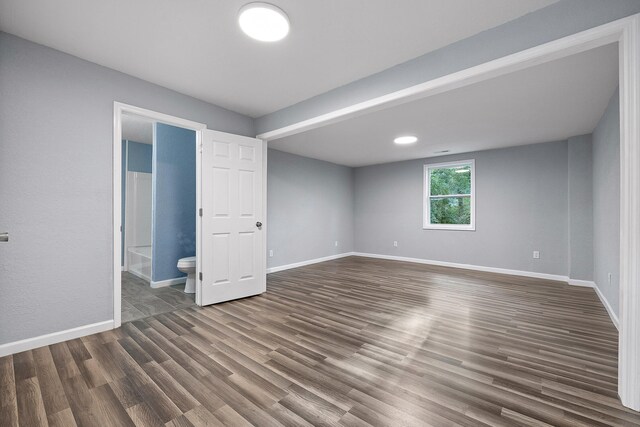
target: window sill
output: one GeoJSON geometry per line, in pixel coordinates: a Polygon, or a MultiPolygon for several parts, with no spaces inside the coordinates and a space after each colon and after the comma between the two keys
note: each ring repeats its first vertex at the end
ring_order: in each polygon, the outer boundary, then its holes
{"type": "Polygon", "coordinates": [[[475,226],[473,225],[459,226],[461,225],[423,225],[423,230],[439,230],[462,231],[475,231],[475,226]]]}

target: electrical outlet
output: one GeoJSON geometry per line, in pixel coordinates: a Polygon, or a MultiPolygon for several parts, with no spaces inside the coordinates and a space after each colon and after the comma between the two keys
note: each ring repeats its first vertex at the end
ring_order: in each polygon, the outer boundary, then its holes
{"type": "Polygon", "coordinates": [[[269,257],[273,257],[274,252],[273,250],[269,250],[269,257]]]}
{"type": "Polygon", "coordinates": [[[334,244],[335,247],[338,247],[338,243],[340,243],[336,240],[334,244]]]}
{"type": "Polygon", "coordinates": [[[396,241],[394,241],[393,244],[394,247],[398,247],[398,242],[396,241]]]}
{"type": "Polygon", "coordinates": [[[533,258],[535,259],[539,259],[540,257],[540,252],[538,251],[533,251],[533,258]]]}
{"type": "Polygon", "coordinates": [[[610,285],[612,282],[612,273],[608,273],[608,284],[610,285]]]}

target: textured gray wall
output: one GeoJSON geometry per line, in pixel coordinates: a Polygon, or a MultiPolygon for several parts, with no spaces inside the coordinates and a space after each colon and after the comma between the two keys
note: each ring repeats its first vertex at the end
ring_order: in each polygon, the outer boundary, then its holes
{"type": "Polygon", "coordinates": [[[378,96],[402,89],[510,54],[630,15],[640,12],[640,0],[562,0],[554,4],[473,36],[378,73],[356,81],[262,117],[256,120],[256,129],[258,133],[269,131],[378,96]]]}
{"type": "Polygon", "coordinates": [[[619,93],[615,92],[603,116],[593,133],[593,188],[594,258],[594,280],[615,313],[619,314],[619,238],[620,216],[620,132],[619,93]],[[612,273],[611,284],[608,280],[608,273],[612,273]]]}
{"type": "Polygon", "coordinates": [[[488,151],[363,167],[355,170],[355,247],[357,252],[399,256],[562,275],[567,275],[568,255],[568,204],[567,200],[568,180],[568,153],[566,141],[561,141],[488,151]],[[423,164],[475,158],[476,170],[476,231],[422,230],[423,164]],[[541,258],[536,260],[531,257],[534,250],[541,251],[541,258]],[[393,248],[393,241],[398,241],[398,248],[393,248]]]}
{"type": "Polygon", "coordinates": [[[112,166],[113,102],[118,101],[204,123],[213,129],[253,136],[253,120],[243,116],[123,74],[4,33],[0,33],[0,231],[11,232],[10,242],[0,244],[0,344],[76,327],[113,318],[112,166]]]}
{"type": "Polygon", "coordinates": [[[593,281],[593,182],[592,159],[592,149],[591,134],[568,138],[568,180],[569,226],[569,277],[572,279],[593,281]]]}
{"type": "Polygon", "coordinates": [[[268,250],[274,250],[274,257],[268,257],[268,267],[275,267],[352,251],[354,235],[353,224],[354,213],[353,172],[351,168],[270,149],[268,153],[268,216],[268,250]],[[339,243],[337,248],[334,243],[337,239],[339,243]]]}

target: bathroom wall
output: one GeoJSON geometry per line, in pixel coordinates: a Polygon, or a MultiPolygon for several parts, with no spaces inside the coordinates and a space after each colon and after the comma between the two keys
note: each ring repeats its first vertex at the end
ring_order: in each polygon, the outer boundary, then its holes
{"type": "Polygon", "coordinates": [[[152,156],[153,148],[151,144],[140,143],[132,141],[128,141],[128,163],[127,167],[129,172],[135,172],[152,173],[153,169],[152,160],[152,156]]]}
{"type": "Polygon", "coordinates": [[[196,208],[196,135],[194,131],[157,123],[155,129],[153,152],[153,193],[152,208],[153,212],[152,227],[152,287],[158,282],[187,276],[176,268],[177,262],[181,257],[195,256],[196,208]]]}
{"type": "Polygon", "coordinates": [[[124,247],[125,243],[126,217],[126,185],[127,171],[132,172],[137,172],[152,173],[152,145],[140,143],[132,141],[122,140],[122,191],[121,210],[122,222],[121,261],[121,265],[124,266],[125,249],[124,247]]]}

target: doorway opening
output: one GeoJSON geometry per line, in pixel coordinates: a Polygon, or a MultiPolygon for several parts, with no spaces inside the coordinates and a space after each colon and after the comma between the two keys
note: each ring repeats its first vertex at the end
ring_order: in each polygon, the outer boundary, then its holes
{"type": "Polygon", "coordinates": [[[121,251],[122,273],[121,281],[122,287],[121,318],[124,323],[194,305],[195,282],[196,228],[196,131],[174,126],[142,116],[125,112],[121,116],[122,134],[122,186],[122,238],[121,251]]]}
{"type": "Polygon", "coordinates": [[[193,265],[191,277],[193,289],[198,242],[197,195],[197,154],[201,132],[206,126],[201,124],[115,102],[114,121],[114,214],[114,326],[118,327],[122,323],[195,305],[198,297],[192,288],[185,294],[188,267],[184,261],[178,266],[178,261],[188,257],[193,265]]]}
{"type": "MultiPolygon", "coordinates": [[[[126,260],[128,269],[138,262],[138,274],[130,274],[127,279],[142,281],[144,291],[170,292],[171,286],[186,283],[185,290],[192,286],[194,304],[202,306],[260,294],[266,291],[266,145],[259,139],[206,129],[206,125],[114,101],[113,178],[113,280],[114,328],[119,327],[123,320],[123,305],[122,271],[126,260]],[[144,239],[123,242],[127,236],[126,223],[127,201],[125,172],[148,173],[143,171],[129,171],[122,142],[128,116],[152,124],[151,201],[151,235],[143,234],[144,239]]],[[[139,207],[141,230],[148,231],[148,195],[132,200],[129,208],[139,207]]],[[[132,193],[148,194],[148,184],[141,183],[132,193]]],[[[142,306],[150,315],[159,314],[157,309],[142,306]]]]}

